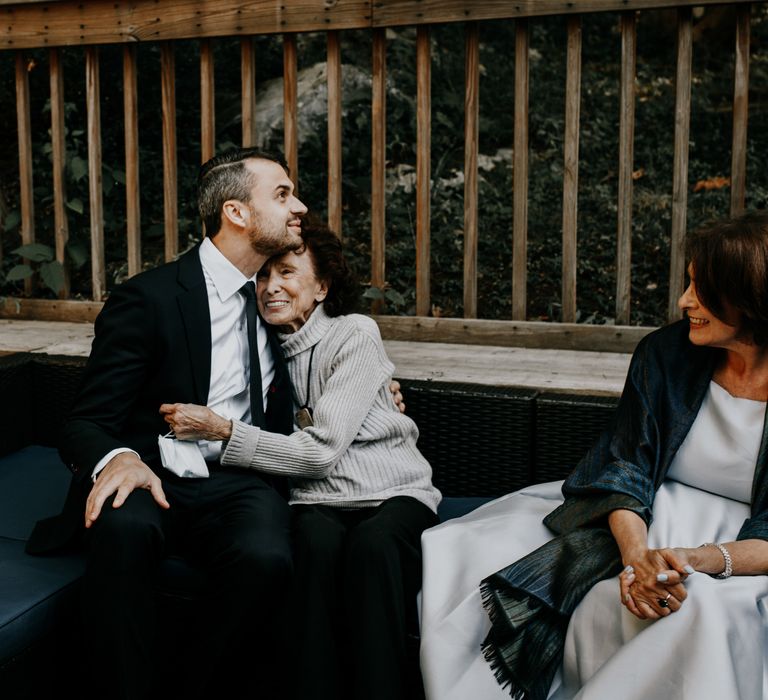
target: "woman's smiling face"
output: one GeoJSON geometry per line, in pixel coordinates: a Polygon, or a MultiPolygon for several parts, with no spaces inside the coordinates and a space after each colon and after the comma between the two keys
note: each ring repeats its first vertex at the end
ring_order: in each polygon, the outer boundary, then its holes
{"type": "Polygon", "coordinates": [[[257,297],[259,310],[264,320],[271,325],[277,326],[284,332],[294,332],[303,326],[317,305],[327,296],[327,285],[317,278],[311,253],[305,248],[297,252],[289,252],[268,262],[259,273],[257,279],[257,297]]]}
{"type": "Polygon", "coordinates": [[[689,264],[688,271],[690,283],[678,301],[679,308],[684,311],[689,321],[689,339],[696,345],[718,347],[728,349],[732,347],[739,341],[740,331],[738,317],[738,313],[730,309],[725,305],[728,318],[728,322],[719,319],[706,307],[699,301],[696,291],[693,266],[689,264]]]}

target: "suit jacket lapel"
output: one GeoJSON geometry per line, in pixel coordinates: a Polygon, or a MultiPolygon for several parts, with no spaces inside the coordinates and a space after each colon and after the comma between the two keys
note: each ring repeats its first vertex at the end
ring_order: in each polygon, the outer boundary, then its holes
{"type": "Polygon", "coordinates": [[[210,385],[211,363],[211,323],[206,286],[198,251],[199,246],[179,258],[179,268],[178,281],[182,290],[177,297],[177,301],[185,332],[194,385],[196,402],[206,406],[210,385]]]}

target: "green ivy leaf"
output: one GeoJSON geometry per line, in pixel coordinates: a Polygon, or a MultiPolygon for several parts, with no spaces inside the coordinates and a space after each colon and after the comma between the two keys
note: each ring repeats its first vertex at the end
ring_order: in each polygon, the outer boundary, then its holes
{"type": "Polygon", "coordinates": [[[60,262],[56,261],[43,263],[40,267],[40,274],[44,284],[56,294],[60,292],[64,285],[64,269],[60,262]]]}
{"type": "Polygon", "coordinates": [[[82,201],[78,198],[75,198],[66,202],[66,207],[80,214],[83,214],[84,208],[82,201]]]}
{"type": "Polygon", "coordinates": [[[83,159],[78,156],[74,156],[70,163],[70,167],[74,181],[80,181],[86,176],[88,171],[87,164],[84,159],[83,159]]]}
{"type": "Polygon", "coordinates": [[[383,291],[377,287],[370,287],[362,294],[363,298],[368,299],[377,300],[381,300],[385,298],[383,291]]]}
{"type": "Polygon", "coordinates": [[[405,305],[405,299],[402,294],[393,289],[388,289],[385,293],[385,298],[391,303],[397,306],[405,305]]]}
{"type": "Polygon", "coordinates": [[[11,253],[35,262],[44,262],[53,260],[54,256],[54,250],[48,245],[37,243],[23,245],[13,251],[11,253]]]}
{"type": "Polygon", "coordinates": [[[88,251],[85,245],[77,241],[71,241],[73,240],[67,242],[65,249],[73,266],[77,269],[81,268],[85,264],[88,259],[88,251]]]}
{"type": "Polygon", "coordinates": [[[18,226],[20,222],[20,215],[17,210],[13,210],[6,216],[3,227],[5,231],[10,232],[18,226]]]}
{"type": "Polygon", "coordinates": [[[28,265],[22,264],[13,267],[6,276],[6,281],[16,281],[26,279],[32,276],[33,272],[32,268],[28,265]]]}

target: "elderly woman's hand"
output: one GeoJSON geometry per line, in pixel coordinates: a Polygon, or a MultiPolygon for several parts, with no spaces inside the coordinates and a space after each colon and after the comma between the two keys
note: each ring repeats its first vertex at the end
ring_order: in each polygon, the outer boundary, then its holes
{"type": "Polygon", "coordinates": [[[621,600],[628,610],[641,619],[658,619],[679,610],[687,596],[686,590],[682,583],[693,570],[685,558],[680,554],[680,550],[670,549],[647,549],[632,557],[620,575],[620,584],[621,600]]]}
{"type": "Polygon", "coordinates": [[[173,431],[177,438],[183,440],[226,440],[230,438],[232,430],[232,425],[231,421],[220,416],[207,407],[193,404],[175,403],[173,404],[161,404],[160,412],[173,431]]]}

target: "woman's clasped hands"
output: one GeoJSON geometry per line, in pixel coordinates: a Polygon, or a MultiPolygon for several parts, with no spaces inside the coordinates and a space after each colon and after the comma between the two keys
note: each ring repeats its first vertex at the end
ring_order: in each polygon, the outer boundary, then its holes
{"type": "Polygon", "coordinates": [[[619,576],[621,600],[628,610],[641,619],[658,619],[679,610],[688,595],[683,583],[695,570],[682,549],[664,548],[666,549],[646,549],[630,559],[619,576]]]}

